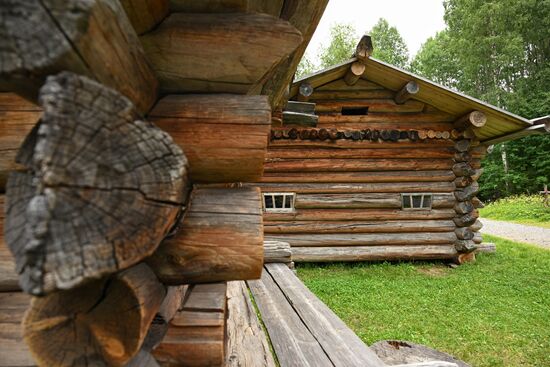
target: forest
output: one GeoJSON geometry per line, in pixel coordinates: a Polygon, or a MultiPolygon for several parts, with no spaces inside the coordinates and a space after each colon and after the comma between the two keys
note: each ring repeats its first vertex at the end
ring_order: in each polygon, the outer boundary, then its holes
{"type": "MultiPolygon", "coordinates": [[[[371,29],[357,30],[349,24],[334,24],[331,28],[331,36],[314,57],[304,57],[299,65],[296,77],[300,77],[347,60],[353,53],[359,34],[366,33],[372,36],[374,47],[373,57],[407,70],[426,78],[529,119],[550,115],[550,0],[445,0],[443,4],[446,28],[426,40],[416,54],[411,57],[405,43],[396,26],[381,18],[371,29]]],[[[545,184],[550,184],[550,134],[533,135],[517,140],[499,144],[491,149],[483,161],[484,173],[480,179],[480,199],[489,201],[513,195],[538,193],[545,184]]]]}

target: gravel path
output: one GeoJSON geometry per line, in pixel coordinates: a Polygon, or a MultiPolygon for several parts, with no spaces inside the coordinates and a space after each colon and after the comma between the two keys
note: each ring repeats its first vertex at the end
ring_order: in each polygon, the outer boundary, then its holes
{"type": "Polygon", "coordinates": [[[501,237],[520,242],[534,244],[544,248],[550,249],[550,229],[526,225],[480,218],[483,225],[483,227],[480,232],[501,237]]]}

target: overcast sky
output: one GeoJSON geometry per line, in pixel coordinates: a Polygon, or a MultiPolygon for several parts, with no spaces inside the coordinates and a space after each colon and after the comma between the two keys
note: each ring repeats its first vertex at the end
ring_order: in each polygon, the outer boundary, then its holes
{"type": "Polygon", "coordinates": [[[390,25],[397,28],[407,44],[411,56],[415,55],[421,45],[428,37],[433,36],[436,32],[445,28],[443,17],[444,12],[442,0],[385,0],[379,1],[357,0],[330,0],[326,9],[306,52],[310,57],[314,58],[321,44],[327,45],[330,34],[329,30],[331,25],[335,23],[351,23],[358,32],[357,38],[372,28],[381,17],[387,19],[390,25]]]}

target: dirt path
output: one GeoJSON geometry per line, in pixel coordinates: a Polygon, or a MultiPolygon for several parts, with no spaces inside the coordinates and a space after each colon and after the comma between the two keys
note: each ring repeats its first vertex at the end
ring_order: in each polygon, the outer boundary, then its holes
{"type": "Polygon", "coordinates": [[[501,237],[520,242],[534,244],[547,249],[550,249],[550,229],[520,224],[518,224],[481,218],[483,225],[483,227],[480,232],[501,237]]]}

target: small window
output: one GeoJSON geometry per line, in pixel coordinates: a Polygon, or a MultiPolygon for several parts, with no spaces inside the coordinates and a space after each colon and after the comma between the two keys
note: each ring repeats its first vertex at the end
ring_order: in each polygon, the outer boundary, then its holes
{"type": "Polygon", "coordinates": [[[432,203],[432,194],[420,193],[406,193],[401,194],[402,202],[402,209],[407,210],[412,210],[431,209],[432,203]]]}
{"type": "Polygon", "coordinates": [[[341,115],[352,115],[350,116],[357,115],[367,115],[368,113],[368,107],[342,107],[341,111],[341,115]]]}
{"type": "Polygon", "coordinates": [[[269,212],[290,212],[294,211],[294,205],[295,193],[263,193],[264,203],[264,211],[269,212]]]}

